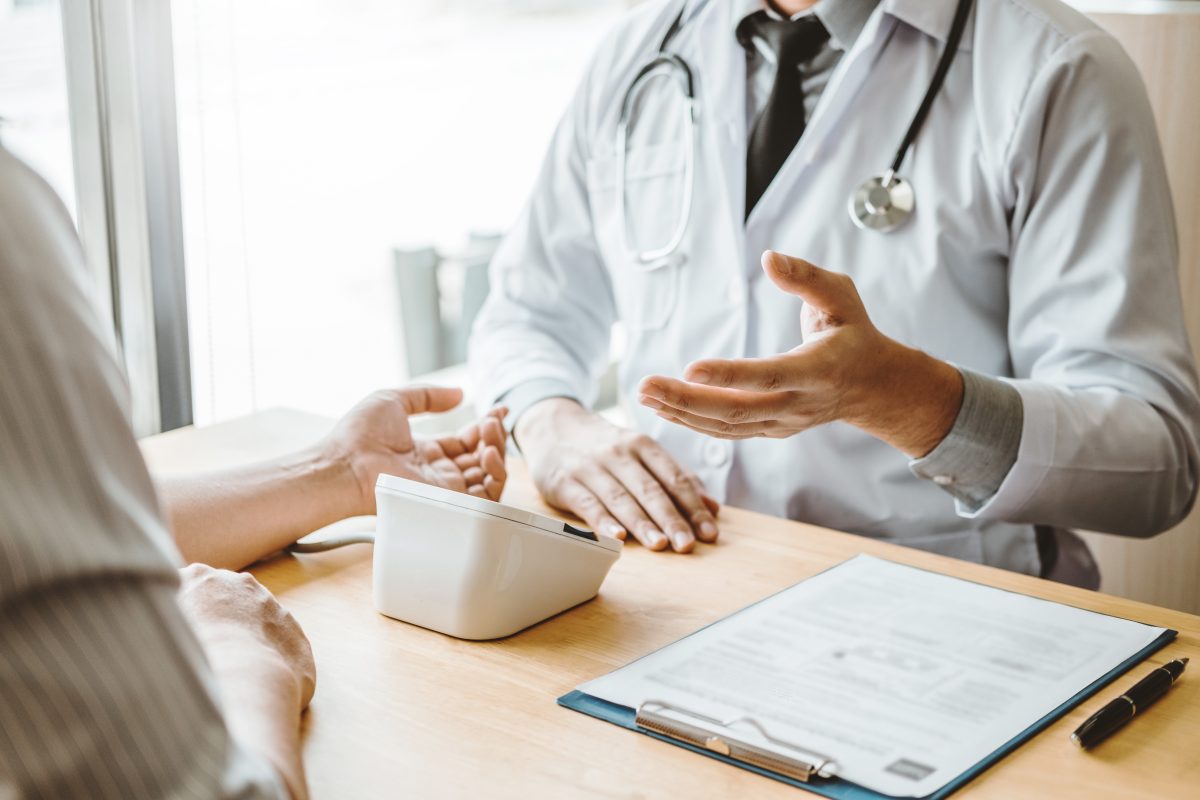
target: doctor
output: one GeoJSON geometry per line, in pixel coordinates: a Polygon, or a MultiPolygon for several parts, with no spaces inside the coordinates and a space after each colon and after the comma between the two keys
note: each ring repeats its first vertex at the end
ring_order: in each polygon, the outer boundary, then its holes
{"type": "Polygon", "coordinates": [[[1149,537],[1182,519],[1196,494],[1200,400],[1180,307],[1172,204],[1153,119],[1137,72],[1114,40],[1057,0],[753,0],[659,0],[633,11],[602,44],[555,136],[533,197],[493,261],[492,293],[476,328],[471,361],[485,400],[509,405],[513,433],[545,498],[613,536],[629,532],[650,548],[684,551],[716,538],[716,500],[1033,574],[1045,573],[1056,559],[1054,526],[1149,537]],[[638,432],[619,430],[589,411],[618,321],[629,337],[619,383],[638,432]]]}

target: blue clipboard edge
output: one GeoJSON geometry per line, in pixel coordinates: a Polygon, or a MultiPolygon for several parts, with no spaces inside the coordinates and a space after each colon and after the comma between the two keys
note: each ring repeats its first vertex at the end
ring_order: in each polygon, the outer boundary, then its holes
{"type": "MultiPolygon", "coordinates": [[[[837,778],[805,783],[654,732],[641,729],[635,723],[636,710],[605,701],[574,689],[557,700],[558,705],[663,741],[798,788],[837,800],[891,800],[891,797],[837,778]]],[[[1148,645],[1072,697],[936,792],[921,800],[943,800],[1065,715],[1101,689],[1173,641],[1179,632],[1168,628],[1148,645]]]]}

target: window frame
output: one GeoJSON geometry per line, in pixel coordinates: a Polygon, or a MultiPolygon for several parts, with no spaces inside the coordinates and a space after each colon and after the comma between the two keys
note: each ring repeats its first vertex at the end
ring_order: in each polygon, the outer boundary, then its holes
{"type": "Polygon", "coordinates": [[[61,7],[76,185],[79,230],[87,262],[94,277],[102,316],[113,325],[132,391],[132,413],[135,432],[141,437],[192,423],[192,395],[175,97],[171,5],[160,0],[64,0],[61,7]]]}

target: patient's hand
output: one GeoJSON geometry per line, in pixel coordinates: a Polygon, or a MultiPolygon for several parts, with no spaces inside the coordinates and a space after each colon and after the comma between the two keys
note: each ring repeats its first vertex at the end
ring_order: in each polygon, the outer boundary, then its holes
{"type": "Polygon", "coordinates": [[[294,799],[308,797],[301,757],[300,715],[309,704],[315,690],[316,668],[311,646],[299,624],[253,576],[194,564],[180,571],[179,607],[201,643],[216,681],[230,735],[273,765],[294,799]]]}
{"type": "Polygon", "coordinates": [[[424,386],[374,392],[342,418],[321,446],[328,458],[349,465],[358,493],[358,514],[375,514],[375,484],[380,474],[384,473],[494,500],[499,499],[507,477],[504,461],[506,438],[501,422],[505,409],[495,409],[481,420],[450,436],[428,440],[415,438],[410,430],[409,415],[450,411],[462,401],[462,391],[455,388],[424,386]]]}

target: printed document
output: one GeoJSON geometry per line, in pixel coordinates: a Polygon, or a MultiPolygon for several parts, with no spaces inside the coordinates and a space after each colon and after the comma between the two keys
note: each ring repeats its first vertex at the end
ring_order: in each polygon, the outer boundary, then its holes
{"type": "MultiPolygon", "coordinates": [[[[656,701],[722,722],[751,716],[773,740],[834,760],[839,778],[896,797],[923,797],[943,787],[1089,685],[1152,643],[1164,630],[861,555],[813,577],[606,676],[578,687],[591,696],[634,709],[645,701],[656,701]]],[[[752,725],[738,721],[723,732],[733,738],[790,756],[790,752],[760,735],[752,725]]],[[[666,715],[695,724],[697,718],[671,711],[666,715]]]]}

